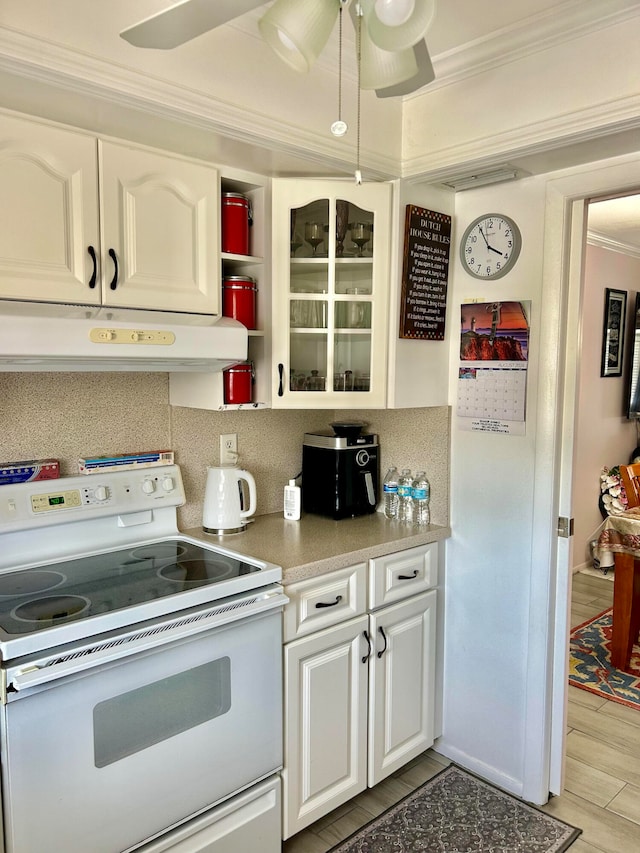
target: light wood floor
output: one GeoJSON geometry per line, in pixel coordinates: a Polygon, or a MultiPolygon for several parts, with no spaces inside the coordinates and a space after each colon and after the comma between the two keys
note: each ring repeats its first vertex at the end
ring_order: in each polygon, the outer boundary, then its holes
{"type": "MultiPolygon", "coordinates": [[[[583,830],[582,836],[570,847],[571,853],[640,853],[640,712],[600,698],[583,690],[569,687],[569,700],[565,790],[561,796],[553,799],[544,807],[545,811],[583,830]]],[[[365,792],[284,843],[283,853],[323,853],[403,797],[440,770],[448,761],[430,750],[375,787],[365,792]]],[[[573,577],[572,626],[579,625],[611,606],[613,593],[612,580],[579,573],[573,577]]]]}

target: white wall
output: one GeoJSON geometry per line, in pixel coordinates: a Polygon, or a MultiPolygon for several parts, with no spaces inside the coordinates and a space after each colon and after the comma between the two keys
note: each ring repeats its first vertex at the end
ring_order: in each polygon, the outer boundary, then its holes
{"type": "Polygon", "coordinates": [[[456,225],[452,256],[452,297],[448,326],[450,338],[450,398],[453,404],[451,466],[451,538],[447,543],[444,691],[444,734],[438,748],[456,761],[516,793],[522,793],[524,773],[525,707],[530,578],[533,571],[532,555],[537,379],[540,331],[545,183],[544,179],[530,179],[456,195],[456,225]],[[525,436],[499,435],[461,430],[455,410],[459,356],[459,305],[471,301],[531,301],[529,360],[525,436]],[[510,275],[491,283],[476,281],[463,270],[456,249],[465,226],[482,212],[500,212],[511,216],[520,226],[523,242],[520,258],[510,275]]]}
{"type": "Polygon", "coordinates": [[[576,433],[573,497],[574,517],[574,570],[589,562],[588,542],[601,523],[602,517],[598,509],[599,478],[602,468],[627,463],[632,452],[637,445],[636,422],[627,420],[625,413],[628,389],[628,372],[632,343],[636,292],[640,287],[640,259],[593,245],[587,245],[581,318],[582,322],[582,343],[580,361],[579,394],[576,433]],[[621,377],[600,377],[604,303],[606,287],[627,291],[627,315],[623,372],[621,377]]]}

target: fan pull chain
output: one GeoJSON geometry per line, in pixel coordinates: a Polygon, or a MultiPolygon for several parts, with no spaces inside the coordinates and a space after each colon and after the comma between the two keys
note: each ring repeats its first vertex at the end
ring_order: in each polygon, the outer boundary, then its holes
{"type": "Polygon", "coordinates": [[[362,176],[360,166],[360,143],[361,121],[361,40],[363,11],[360,3],[356,3],[357,27],[357,42],[356,46],[357,56],[357,117],[356,140],[356,160],[355,179],[356,185],[362,185],[362,176]]]}
{"type": "Polygon", "coordinates": [[[337,137],[343,137],[349,127],[346,122],[342,120],[342,66],[343,44],[343,9],[345,4],[345,0],[340,0],[339,17],[339,45],[338,68],[338,119],[331,124],[331,133],[337,137]]]}

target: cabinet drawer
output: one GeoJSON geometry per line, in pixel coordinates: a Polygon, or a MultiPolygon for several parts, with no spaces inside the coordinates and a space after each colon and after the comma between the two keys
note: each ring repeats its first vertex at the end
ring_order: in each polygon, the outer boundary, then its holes
{"type": "Polygon", "coordinates": [[[286,586],[286,593],[290,600],[284,609],[284,641],[286,642],[347,620],[366,612],[366,563],[362,563],[321,576],[286,586]]]}
{"type": "Polygon", "coordinates": [[[374,609],[400,600],[432,588],[437,584],[437,542],[425,545],[369,560],[369,609],[374,609]]]}

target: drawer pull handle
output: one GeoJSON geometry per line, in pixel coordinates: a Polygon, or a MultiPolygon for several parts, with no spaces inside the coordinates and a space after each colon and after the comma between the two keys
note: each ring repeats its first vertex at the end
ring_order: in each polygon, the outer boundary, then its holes
{"type": "Polygon", "coordinates": [[[362,662],[364,665],[371,655],[372,646],[370,638],[367,631],[363,631],[363,635],[367,643],[368,647],[367,654],[362,657],[362,662]]]}
{"type": "Polygon", "coordinates": [[[284,393],[284,389],[283,385],[284,379],[284,366],[282,363],[278,363],[278,368],[279,382],[277,394],[280,397],[282,397],[284,393]]]}
{"type": "Polygon", "coordinates": [[[335,601],[327,603],[321,602],[317,602],[315,605],[316,608],[323,608],[332,607],[338,604],[342,599],[342,595],[337,595],[335,601]]]}
{"type": "Polygon", "coordinates": [[[407,580],[414,579],[418,577],[419,571],[418,569],[415,569],[411,575],[398,575],[398,579],[401,580],[407,580]]]}
{"type": "Polygon", "coordinates": [[[377,651],[377,656],[379,660],[387,650],[387,638],[381,625],[378,629],[384,641],[384,646],[382,650],[378,652],[377,651]]]}

